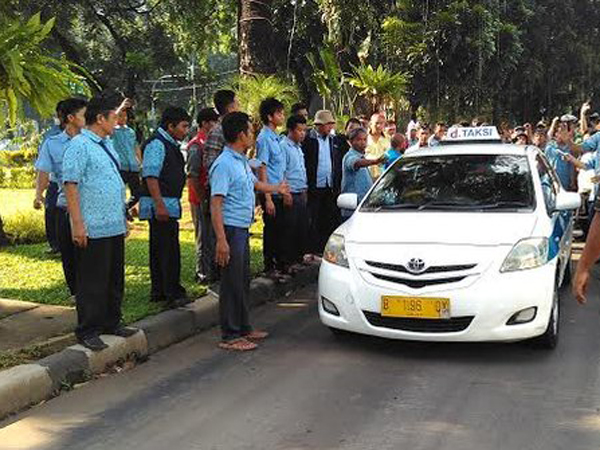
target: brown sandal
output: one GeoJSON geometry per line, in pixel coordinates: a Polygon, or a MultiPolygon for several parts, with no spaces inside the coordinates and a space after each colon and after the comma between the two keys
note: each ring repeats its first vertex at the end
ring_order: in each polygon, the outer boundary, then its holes
{"type": "Polygon", "coordinates": [[[244,338],[240,338],[229,341],[223,341],[219,343],[219,347],[224,350],[239,351],[241,352],[254,350],[259,346],[252,342],[251,342],[244,338]]]}
{"type": "Polygon", "coordinates": [[[249,333],[245,335],[244,336],[245,339],[256,340],[261,340],[267,338],[269,335],[269,333],[265,331],[258,330],[254,330],[249,333]]]}

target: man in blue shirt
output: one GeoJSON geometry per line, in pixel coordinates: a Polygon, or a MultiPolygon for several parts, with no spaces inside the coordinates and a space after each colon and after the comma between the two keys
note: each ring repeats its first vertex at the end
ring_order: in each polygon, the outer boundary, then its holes
{"type": "MultiPolygon", "coordinates": [[[[286,156],[280,142],[281,137],[276,133],[276,129],[284,123],[284,105],[275,98],[267,98],[261,102],[259,109],[261,119],[264,125],[258,136],[256,142],[257,159],[263,164],[258,176],[262,182],[273,184],[282,183],[286,166],[286,156]]],[[[284,239],[284,199],[278,195],[265,194],[262,199],[264,227],[263,236],[263,250],[264,270],[266,274],[277,274],[285,270],[283,253],[285,244],[284,239]]],[[[288,198],[286,202],[290,204],[292,200],[288,198]]]]}
{"type": "Polygon", "coordinates": [[[104,98],[93,98],[88,104],[85,116],[87,128],[71,140],[65,152],[63,162],[63,182],[72,228],[72,239],[75,245],[76,281],[76,301],[78,324],[75,332],[79,342],[93,351],[100,351],[108,346],[100,339],[100,334],[111,334],[124,337],[130,336],[137,331],[124,327],[121,322],[121,308],[124,292],[124,240],[127,230],[125,211],[125,188],[120,174],[118,157],[109,138],[116,124],[116,104],[104,98]]]}
{"type": "Polygon", "coordinates": [[[45,140],[41,146],[35,166],[38,171],[38,176],[36,182],[36,199],[43,197],[43,192],[50,176],[58,186],[56,206],[56,226],[57,237],[65,279],[72,297],[76,294],[75,249],[71,236],[71,230],[66,201],[62,187],[63,161],[65,150],[72,138],[80,133],[85,124],[85,116],[87,101],[75,97],[61,102],[64,121],[64,131],[45,140]]]}
{"type": "Polygon", "coordinates": [[[546,156],[553,167],[564,189],[569,191],[574,189],[575,171],[574,157],[572,153],[578,152],[578,150],[573,142],[573,137],[574,129],[570,127],[568,123],[560,123],[555,133],[555,138],[549,142],[544,151],[546,156]]]}
{"type": "MultiPolygon", "coordinates": [[[[365,151],[367,147],[367,141],[368,133],[366,129],[362,128],[358,128],[350,132],[349,137],[351,147],[344,157],[342,164],[343,169],[341,193],[355,193],[358,197],[358,203],[362,200],[371,187],[373,183],[371,175],[368,169],[370,166],[384,163],[386,159],[385,154],[375,160],[365,159],[365,151]]],[[[351,216],[354,211],[342,210],[342,217],[347,218],[351,216]]]]}
{"type": "Polygon", "coordinates": [[[216,249],[215,258],[217,265],[222,268],[219,300],[222,340],[219,347],[229,350],[244,351],[256,349],[257,345],[254,341],[266,338],[268,333],[252,329],[249,319],[248,303],[249,299],[250,269],[249,230],[254,218],[255,188],[264,193],[285,195],[289,194],[289,188],[285,182],[275,186],[258,181],[248,163],[246,152],[253,144],[254,140],[251,121],[247,113],[235,112],[225,116],[222,121],[222,129],[226,145],[209,170],[211,194],[211,215],[216,237],[216,249]]]}
{"type": "Polygon", "coordinates": [[[166,301],[170,307],[181,306],[189,302],[186,296],[186,291],[180,282],[181,265],[178,221],[181,217],[181,196],[186,183],[185,162],[179,143],[188,135],[191,118],[184,109],[175,107],[167,107],[163,113],[160,126],[152,137],[148,140],[143,149],[143,168],[142,173],[144,184],[140,201],[140,219],[149,220],[150,232],[149,247],[150,251],[151,301],[166,301]]]}
{"type": "Polygon", "coordinates": [[[128,115],[129,109],[122,109],[119,113],[117,119],[117,124],[111,138],[115,149],[119,156],[119,160],[121,165],[121,175],[125,184],[129,187],[131,195],[127,202],[127,207],[128,211],[139,202],[140,190],[140,179],[139,174],[140,168],[139,164],[140,152],[135,131],[128,126],[128,115]]]}
{"type": "Polygon", "coordinates": [[[394,163],[397,159],[401,158],[403,154],[407,147],[407,141],[405,136],[401,133],[396,133],[391,140],[391,148],[384,153],[386,160],[384,167],[386,169],[394,163]]]}

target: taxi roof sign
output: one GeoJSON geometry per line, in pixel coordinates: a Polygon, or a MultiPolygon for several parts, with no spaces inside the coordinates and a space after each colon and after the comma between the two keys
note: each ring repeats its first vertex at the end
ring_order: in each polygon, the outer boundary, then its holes
{"type": "Polygon", "coordinates": [[[454,143],[493,142],[501,142],[500,136],[495,126],[469,127],[460,127],[456,126],[450,128],[447,133],[442,142],[447,144],[454,143]]]}

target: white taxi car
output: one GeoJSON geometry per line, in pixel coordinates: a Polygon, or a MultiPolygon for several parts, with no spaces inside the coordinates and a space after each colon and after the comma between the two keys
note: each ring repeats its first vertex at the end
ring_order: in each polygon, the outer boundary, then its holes
{"type": "Polygon", "coordinates": [[[321,322],[336,332],[341,330],[395,339],[430,341],[517,341],[536,337],[545,347],[554,348],[558,339],[560,303],[558,289],[569,276],[572,235],[572,211],[580,206],[580,195],[564,191],[543,153],[535,147],[502,144],[494,127],[451,129],[442,145],[419,150],[396,161],[377,181],[359,205],[355,194],[341,194],[338,199],[338,207],[356,211],[330,238],[325,250],[319,276],[319,313],[321,322]]]}

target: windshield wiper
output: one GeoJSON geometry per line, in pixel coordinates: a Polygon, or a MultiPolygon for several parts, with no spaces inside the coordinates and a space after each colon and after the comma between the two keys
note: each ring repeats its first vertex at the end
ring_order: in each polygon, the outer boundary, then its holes
{"type": "Polygon", "coordinates": [[[490,209],[524,209],[522,208],[532,209],[533,207],[530,203],[514,201],[515,202],[505,201],[501,201],[503,202],[498,202],[490,204],[485,204],[477,205],[478,208],[489,210],[490,209]]]}
{"type": "Polygon", "coordinates": [[[376,212],[383,210],[392,210],[411,209],[415,210],[419,208],[420,205],[416,204],[394,204],[390,205],[380,205],[372,208],[373,211],[376,212]]]}
{"type": "Polygon", "coordinates": [[[460,203],[453,202],[434,201],[426,203],[419,206],[418,210],[432,209],[441,210],[473,210],[479,209],[478,205],[472,205],[460,203]]]}

